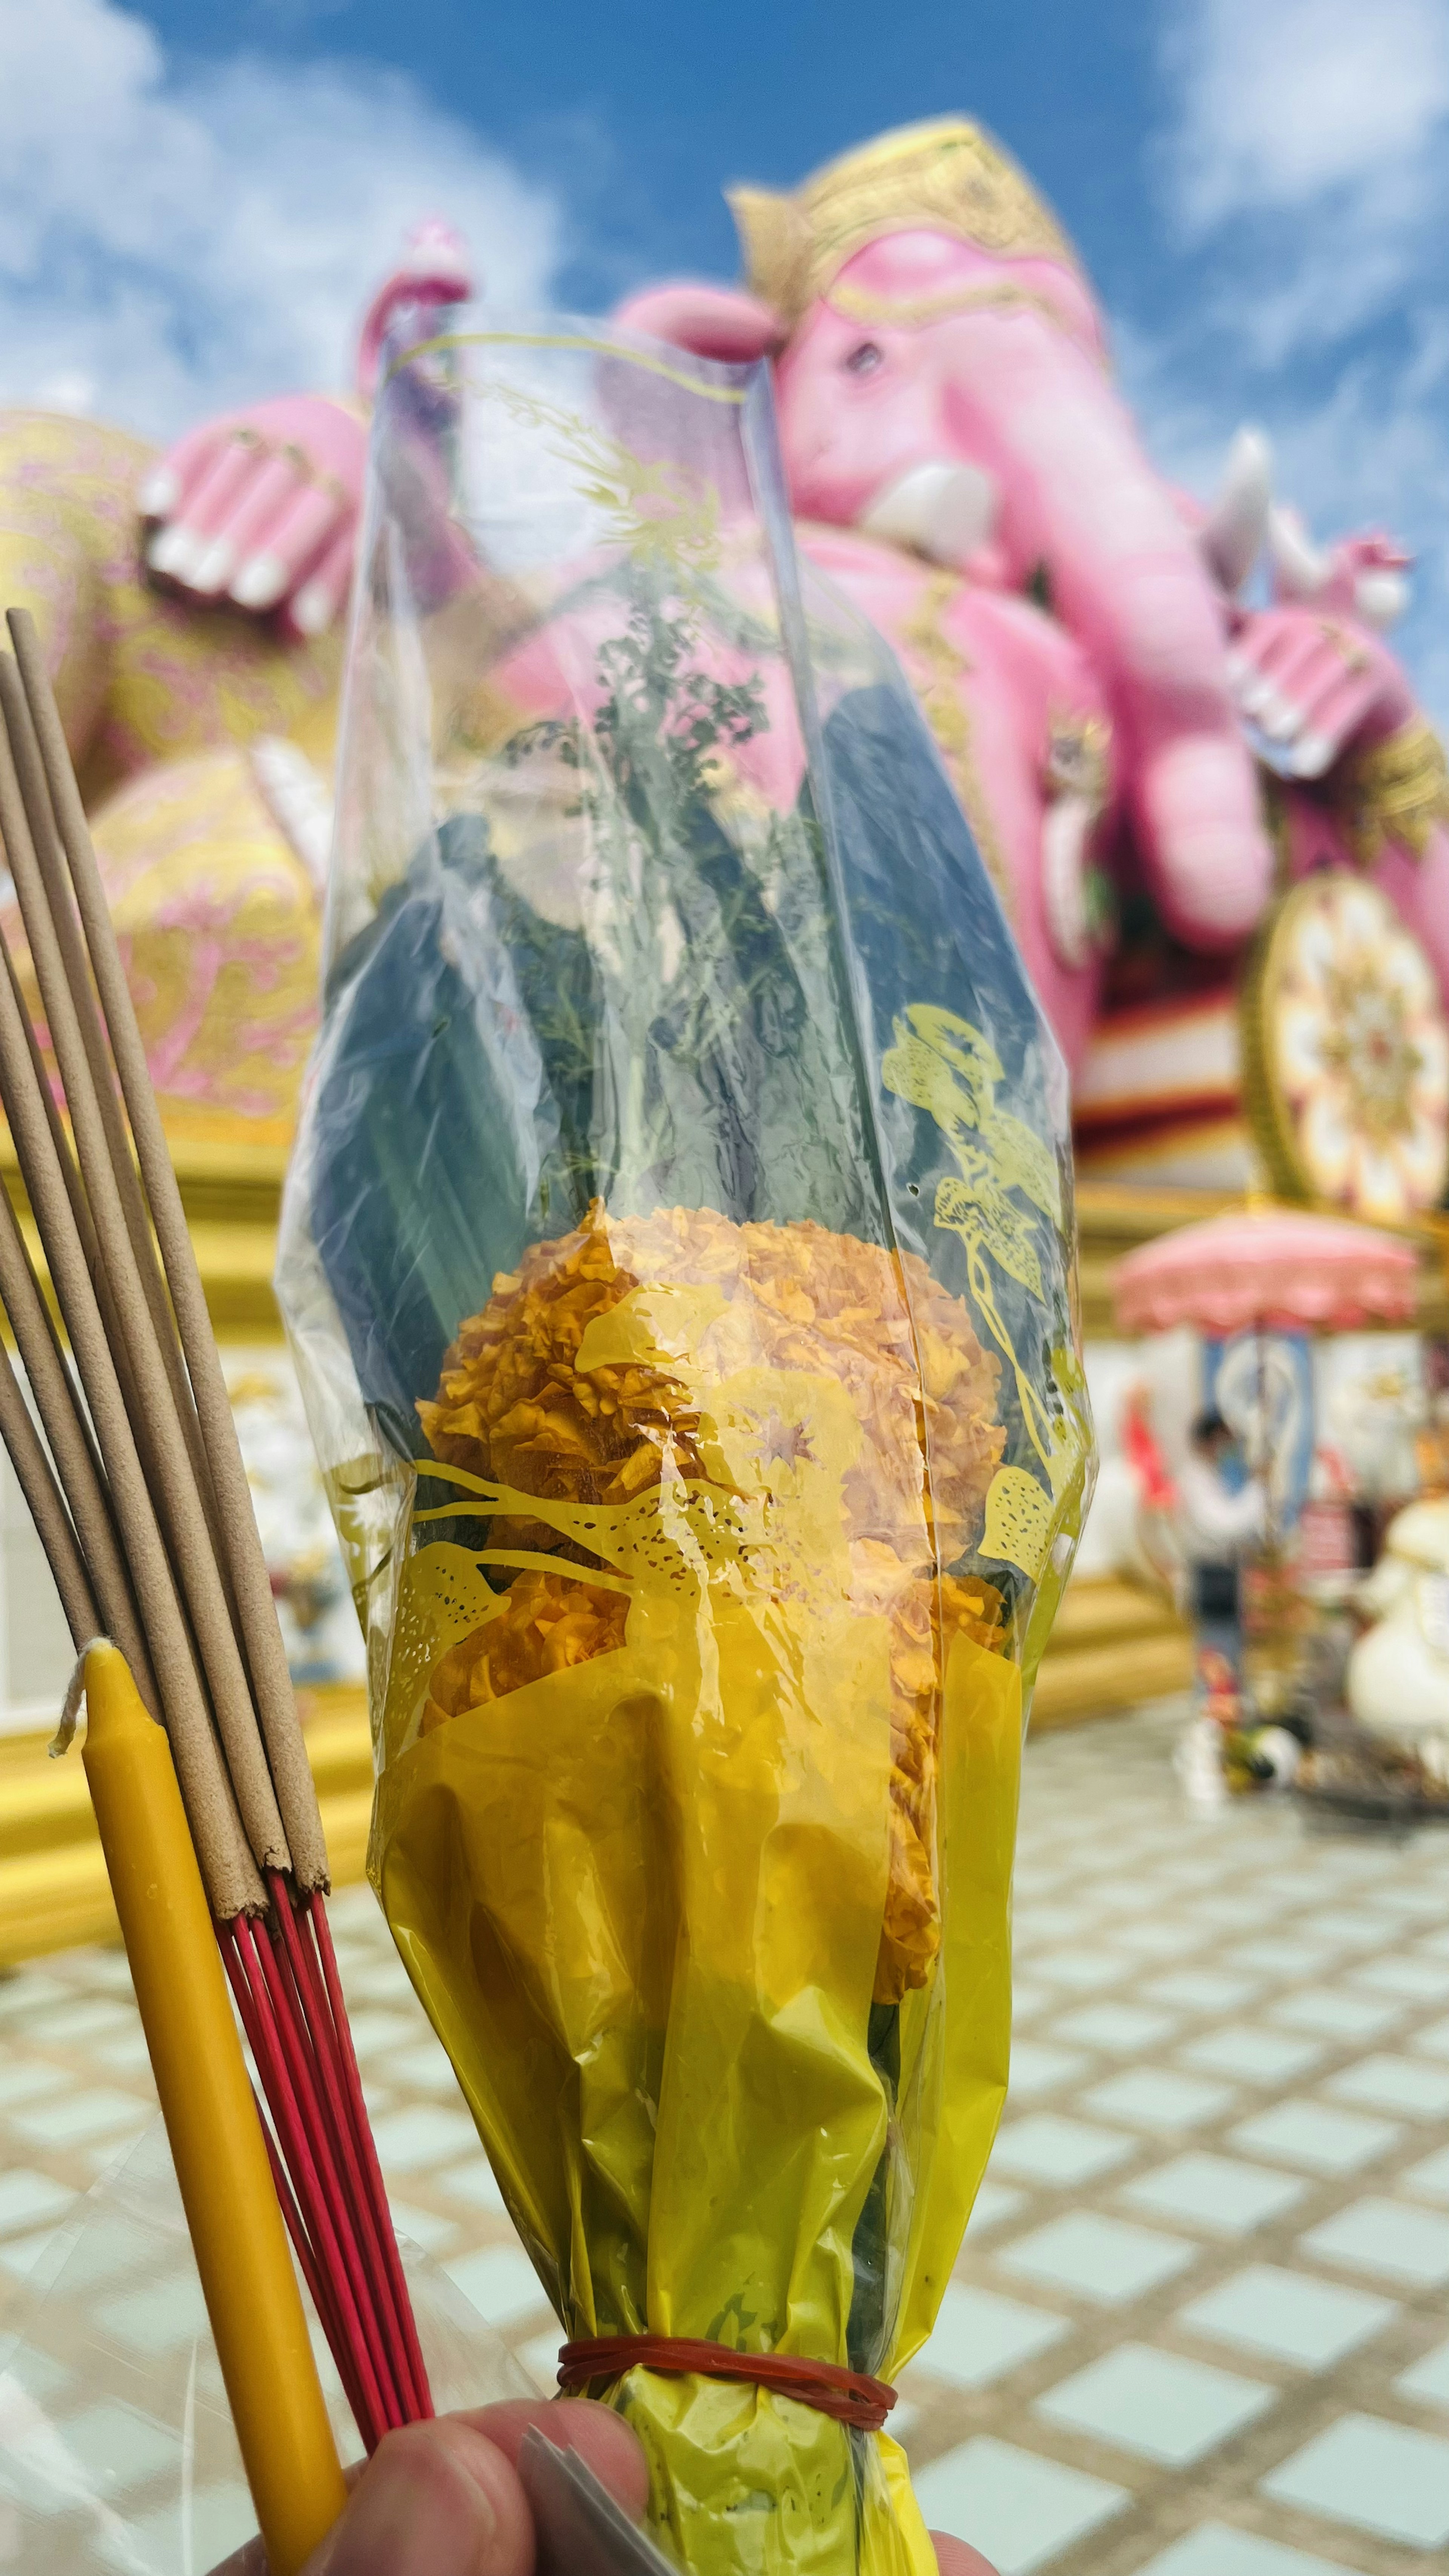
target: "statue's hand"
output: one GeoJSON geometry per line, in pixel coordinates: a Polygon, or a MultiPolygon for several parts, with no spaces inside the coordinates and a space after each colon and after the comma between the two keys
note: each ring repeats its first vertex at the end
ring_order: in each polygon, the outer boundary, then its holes
{"type": "Polygon", "coordinates": [[[1379,636],[1353,616],[1294,602],[1244,614],[1231,637],[1228,658],[1230,683],[1240,714],[1261,739],[1268,764],[1290,778],[1315,779],[1325,776],[1348,750],[1393,733],[1410,720],[1416,707],[1406,674],[1379,636]]]}
{"type": "Polygon", "coordinates": [[[202,427],[176,443],[147,477],[137,498],[145,525],[143,548],[146,566],[159,581],[197,601],[222,602],[257,615],[275,614],[283,634],[312,640],[329,628],[347,600],[352,572],[368,436],[362,406],[323,396],[299,396],[263,403],[202,427]]]}
{"type": "Polygon", "coordinates": [[[475,290],[470,261],[461,239],[441,219],[430,218],[413,229],[399,266],[380,286],[362,323],[357,362],[357,401],[313,395],[291,396],[256,405],[206,426],[178,442],[148,475],[139,494],[146,565],[156,578],[193,599],[228,603],[257,615],[274,614],[282,634],[308,641],[324,633],[345,605],[350,589],[366,462],[368,413],[389,328],[411,307],[426,328],[475,290]]]}

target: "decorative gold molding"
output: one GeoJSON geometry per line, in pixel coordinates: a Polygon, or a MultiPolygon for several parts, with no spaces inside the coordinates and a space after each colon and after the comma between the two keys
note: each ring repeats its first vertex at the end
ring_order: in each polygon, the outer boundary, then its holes
{"type": "Polygon", "coordinates": [[[1031,1731],[1040,1733],[1122,1712],[1127,1708],[1186,1689],[1193,1673],[1191,1636],[1166,1596],[1133,1582],[1108,1578],[1067,1585],[1036,1684],[1031,1711],[1031,1731]]]}
{"type": "Polygon", "coordinates": [[[1381,743],[1357,755],[1346,767],[1337,794],[1356,858],[1363,867],[1376,864],[1388,842],[1395,842],[1422,859],[1434,825],[1449,821],[1449,764],[1437,731],[1423,719],[1415,719],[1381,743]]]}
{"type": "MultiPolygon", "coordinates": [[[[51,1761],[45,1735],[0,1740],[0,1971],[61,1949],[118,1938],[115,1914],[80,1758],[51,1761]]],[[[1190,1641],[1165,1599],[1131,1583],[1108,1581],[1069,1586],[1037,1681],[1032,1722],[1035,1732],[1056,1729],[1185,1687],[1190,1674],[1190,1641]]],[[[335,1887],[363,1878],[372,1801],[371,1743],[362,1691],[340,1688],[300,1695],[335,1887]]]]}
{"type": "Polygon", "coordinates": [[[900,630],[901,642],[918,662],[920,704],[1008,920],[1015,926],[1017,915],[1016,891],[974,757],[971,721],[960,686],[972,666],[966,654],[947,637],[943,613],[961,586],[958,574],[943,569],[928,576],[918,604],[900,630]]]}
{"type": "MultiPolygon", "coordinates": [[[[0,1739],[0,1969],[80,1943],[115,1940],[118,1929],[85,1776],[79,1757],[50,1760],[46,1735],[0,1739]]],[[[334,1885],[351,1884],[363,1877],[372,1799],[372,1760],[364,1694],[357,1688],[340,1686],[298,1693],[307,1746],[317,1784],[334,1885]]]]}
{"type": "Polygon", "coordinates": [[[976,311],[1034,310],[1070,336],[1081,338],[1080,328],[1051,295],[1004,283],[983,287],[957,286],[918,296],[894,297],[871,292],[850,283],[837,281],[828,292],[833,311],[864,324],[881,324],[902,328],[915,328],[931,322],[976,311]]]}
{"type": "MultiPolygon", "coordinates": [[[[115,1920],[81,1765],[47,1758],[47,1735],[0,1740],[0,1969],[74,1944],[115,1938],[115,1920]]],[[[1106,1581],[1070,1585],[1037,1682],[1032,1723],[1039,1732],[1105,1715],[1185,1687],[1191,1661],[1186,1635],[1163,1597],[1127,1583],[1106,1581]]],[[[194,1144],[177,1148],[177,1164],[212,1310],[224,1339],[261,1340],[279,1332],[270,1284],[284,1156],[280,1148],[194,1144]]],[[[370,1739],[362,1692],[340,1687],[300,1694],[309,1753],[318,1785],[335,1884],[348,1884],[362,1877],[373,1792],[370,1739]]],[[[1084,1330],[1093,1337],[1115,1334],[1109,1277],[1121,1253],[1177,1225],[1238,1203],[1227,1195],[1083,1183],[1076,1192],[1084,1330]]],[[[1422,1253],[1420,1328],[1449,1333],[1449,1219],[1434,1218],[1415,1232],[1422,1253]]],[[[9,1149],[0,1150],[0,1173],[18,1206],[24,1203],[9,1149]]]]}
{"type": "MultiPolygon", "coordinates": [[[[285,1154],[267,1145],[248,1154],[197,1147],[176,1149],[176,1161],[213,1321],[224,1344],[281,1339],[281,1327],[271,1286],[285,1154]]],[[[1124,1252],[1172,1228],[1241,1203],[1233,1193],[1143,1187],[1078,1179],[1075,1190],[1083,1328],[1092,1337],[1115,1336],[1109,1272],[1124,1252]]],[[[1431,1216],[1410,1232],[1421,1251],[1421,1330],[1449,1334],[1449,1217],[1431,1216]]],[[[40,1257],[8,1141],[0,1130],[0,1174],[22,1219],[33,1258],[40,1257]]]]}
{"type": "MultiPolygon", "coordinates": [[[[212,1138],[172,1140],[173,1160],[215,1330],[222,1342],[265,1342],[281,1339],[281,1325],[272,1285],[281,1194],[288,1155],[285,1144],[212,1138]]],[[[44,1264],[9,1137],[0,1124],[0,1178],[17,1213],[33,1261],[43,1280],[44,1264]]]]}

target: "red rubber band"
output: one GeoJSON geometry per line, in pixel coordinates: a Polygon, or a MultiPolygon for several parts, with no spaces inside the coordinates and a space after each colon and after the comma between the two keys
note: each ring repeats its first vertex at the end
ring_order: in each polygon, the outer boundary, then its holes
{"type": "Polygon", "coordinates": [[[617,2378],[638,2366],[668,2375],[694,2375],[750,2383],[791,2398],[843,2424],[871,2433],[881,2430],[897,2400],[893,2386],[841,2366],[790,2355],[745,2353],[707,2341],[648,2334],[573,2341],[562,2348],[557,2379],[562,2394],[576,2394],[596,2380],[617,2378]]]}

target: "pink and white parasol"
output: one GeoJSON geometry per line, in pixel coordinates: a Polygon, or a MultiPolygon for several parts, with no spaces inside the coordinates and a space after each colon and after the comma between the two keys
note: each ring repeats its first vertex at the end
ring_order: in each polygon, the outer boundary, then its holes
{"type": "Polygon", "coordinates": [[[1184,1323],[1216,1337],[1254,1329],[1342,1332],[1373,1324],[1412,1325],[1417,1309],[1417,1255],[1411,1243],[1360,1224],[1283,1206],[1239,1209],[1183,1227],[1133,1251],[1118,1264],[1113,1281],[1117,1319],[1124,1331],[1166,1331],[1184,1323]]]}

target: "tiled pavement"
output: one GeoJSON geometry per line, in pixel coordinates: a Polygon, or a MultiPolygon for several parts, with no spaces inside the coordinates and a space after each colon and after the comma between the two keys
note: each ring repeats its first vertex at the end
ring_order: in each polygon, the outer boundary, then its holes
{"type": "MultiPolygon", "coordinates": [[[[1422,2576],[1449,2543],[1449,1840],[1310,1839],[1295,1816],[1261,1802],[1202,1822],[1184,1815],[1170,1772],[1173,1711],[1047,1737],[1028,1754],[1018,1880],[1016,2044],[1011,2098],[996,2151],[933,2342],[903,2376],[901,2418],[929,2519],[971,2537],[1010,2576],[1422,2576]]],[[[349,1891],[332,1915],[397,2219],[547,2385],[558,2340],[434,2043],[366,1891],[349,1891]]],[[[82,2189],[147,2122],[151,2088],[122,1958],[90,1951],[26,1971],[0,1985],[0,2281],[21,2282],[82,2189]]],[[[136,2564],[104,2541],[110,2507],[170,2565],[161,2525],[177,2480],[172,2442],[155,2431],[157,2374],[191,2334],[182,2246],[169,2272],[136,2278],[116,2224],[89,2230],[63,2276],[113,2356],[130,2355],[137,2387],[50,2384],[44,2407],[63,2437],[70,2426],[97,2482],[96,2565],[136,2564]]],[[[245,2497],[223,2480],[200,2519],[199,2566],[245,2522],[245,2497]]],[[[6,2551],[2,2493],[14,2467],[0,2467],[0,2567],[22,2562],[6,2551]]]]}
{"type": "Polygon", "coordinates": [[[1047,1738],[1028,1754],[1017,1881],[1016,2026],[1011,2100],[936,2337],[904,2377],[910,2447],[930,2520],[971,2537],[1010,2576],[1047,2566],[1063,2576],[1405,2576],[1441,2562],[1449,2516],[1449,1842],[1309,1838],[1296,1816],[1261,1801],[1200,1822],[1185,1817],[1168,1766],[1176,1715],[1163,1712],[1047,1738]]]}

